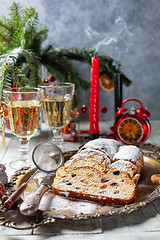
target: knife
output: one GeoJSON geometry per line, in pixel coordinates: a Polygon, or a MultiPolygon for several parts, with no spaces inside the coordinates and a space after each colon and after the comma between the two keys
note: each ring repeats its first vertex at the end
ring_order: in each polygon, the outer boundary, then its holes
{"type": "Polygon", "coordinates": [[[18,189],[13,192],[3,204],[7,209],[11,209],[14,204],[20,197],[23,192],[24,192],[28,185],[28,182],[37,174],[39,170],[37,169],[33,175],[25,182],[22,183],[18,189]]]}
{"type": "Polygon", "coordinates": [[[56,175],[56,173],[52,173],[45,176],[41,182],[36,192],[33,193],[27,196],[23,203],[22,203],[20,207],[20,211],[22,214],[27,216],[32,215],[37,211],[42,197],[47,190],[52,186],[54,179],[56,175]]]}

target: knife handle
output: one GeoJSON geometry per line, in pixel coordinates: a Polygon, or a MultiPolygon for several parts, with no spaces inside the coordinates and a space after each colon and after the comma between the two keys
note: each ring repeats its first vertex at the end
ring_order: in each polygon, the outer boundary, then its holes
{"type": "Polygon", "coordinates": [[[3,204],[7,209],[11,209],[11,208],[14,204],[20,197],[21,195],[27,187],[27,183],[25,181],[18,189],[11,194],[11,195],[3,204]]]}
{"type": "Polygon", "coordinates": [[[20,211],[23,215],[27,215],[28,216],[34,214],[38,209],[40,202],[41,199],[44,193],[48,190],[48,186],[41,184],[37,190],[37,191],[29,195],[24,201],[21,205],[20,207],[20,211]]]}

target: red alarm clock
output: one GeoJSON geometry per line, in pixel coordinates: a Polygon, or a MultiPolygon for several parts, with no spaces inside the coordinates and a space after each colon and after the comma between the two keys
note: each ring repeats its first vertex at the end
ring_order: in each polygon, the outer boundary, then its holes
{"type": "Polygon", "coordinates": [[[148,119],[146,118],[150,117],[150,113],[144,108],[141,101],[137,99],[131,98],[123,101],[121,106],[115,114],[115,116],[117,120],[114,125],[114,131],[115,137],[116,139],[121,141],[125,144],[136,144],[140,142],[144,142],[149,136],[151,131],[151,126],[148,119]],[[124,108],[124,104],[129,101],[135,101],[139,103],[141,107],[137,108],[136,110],[132,109],[128,112],[127,113],[127,108],[124,108]]]}

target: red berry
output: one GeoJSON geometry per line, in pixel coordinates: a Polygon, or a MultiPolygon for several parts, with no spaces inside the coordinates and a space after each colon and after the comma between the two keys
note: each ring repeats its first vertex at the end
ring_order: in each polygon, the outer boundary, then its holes
{"type": "Polygon", "coordinates": [[[48,81],[51,83],[55,81],[55,79],[53,75],[51,75],[48,77],[48,81]]]}
{"type": "Polygon", "coordinates": [[[83,104],[80,110],[81,113],[86,113],[87,111],[87,107],[84,105],[83,104]]]}
{"type": "Polygon", "coordinates": [[[102,106],[101,111],[102,114],[104,114],[108,111],[107,110],[106,106],[102,106]]]}

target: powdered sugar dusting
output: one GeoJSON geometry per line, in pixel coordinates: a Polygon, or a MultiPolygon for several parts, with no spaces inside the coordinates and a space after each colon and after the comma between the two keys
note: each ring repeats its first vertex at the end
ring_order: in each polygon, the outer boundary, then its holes
{"type": "Polygon", "coordinates": [[[76,214],[81,214],[79,213],[85,214],[89,214],[93,212],[94,212],[97,207],[97,204],[85,201],[76,200],[72,200],[56,195],[53,198],[53,192],[51,193],[48,192],[45,196],[45,198],[42,198],[39,209],[43,210],[44,206],[46,211],[46,202],[50,202],[50,206],[48,206],[48,208],[52,207],[51,211],[60,212],[65,210],[66,212],[70,212],[76,214]]]}
{"type": "Polygon", "coordinates": [[[70,160],[68,160],[65,164],[66,167],[69,167],[74,161],[79,160],[85,160],[89,162],[91,161],[89,160],[93,160],[100,163],[104,165],[104,167],[108,167],[108,164],[109,166],[111,162],[110,161],[110,156],[105,153],[105,152],[99,150],[88,148],[84,148],[86,149],[82,149],[73,156],[72,156],[70,160]]]}
{"type": "Polygon", "coordinates": [[[100,139],[96,139],[88,142],[84,145],[82,149],[84,148],[101,149],[107,153],[110,157],[112,159],[115,154],[118,150],[118,149],[121,144],[121,143],[115,140],[111,139],[110,139],[98,138],[100,139]]]}
{"type": "Polygon", "coordinates": [[[110,167],[110,169],[117,169],[121,171],[128,172],[132,178],[133,178],[136,173],[138,173],[138,169],[137,168],[134,164],[129,161],[125,160],[120,160],[113,162],[110,167]]]}
{"type": "MultiPolygon", "coordinates": [[[[139,148],[135,146],[123,146],[117,141],[108,139],[100,138],[91,141],[87,143],[70,159],[66,174],[62,178],[62,175],[58,172],[55,179],[54,184],[54,189],[55,193],[63,196],[68,197],[81,198],[94,201],[107,202],[117,202],[122,204],[132,202],[135,196],[135,185],[138,181],[138,176],[134,183],[134,179],[136,172],[140,173],[143,168],[143,161],[142,154],[139,148]],[[113,161],[125,161],[128,163],[126,164],[122,164],[124,171],[117,170],[112,170],[106,173],[110,168],[111,164],[109,164],[109,168],[103,171],[99,168],[94,164],[95,156],[101,158],[101,152],[103,152],[103,157],[106,153],[106,157],[108,154],[113,161]],[[86,161],[91,162],[88,166],[85,163],[86,161]],[[96,173],[96,169],[101,170],[96,173]],[[94,150],[99,151],[95,154],[94,150]],[[74,161],[70,166],[70,164],[73,159],[74,161]],[[68,196],[66,192],[70,194],[68,196]]],[[[121,168],[120,162],[119,163],[121,168]]]]}
{"type": "Polygon", "coordinates": [[[58,160],[62,157],[60,155],[52,153],[46,153],[44,154],[38,158],[36,159],[36,163],[39,168],[44,171],[54,171],[59,166],[60,160],[58,160]]]}
{"type": "Polygon", "coordinates": [[[140,156],[141,158],[142,154],[139,148],[135,146],[131,146],[131,145],[129,146],[120,146],[119,151],[116,153],[115,154],[113,159],[116,160],[114,159],[126,160],[124,159],[128,160],[133,159],[131,160],[137,161],[138,158],[138,161],[140,156]]]}

